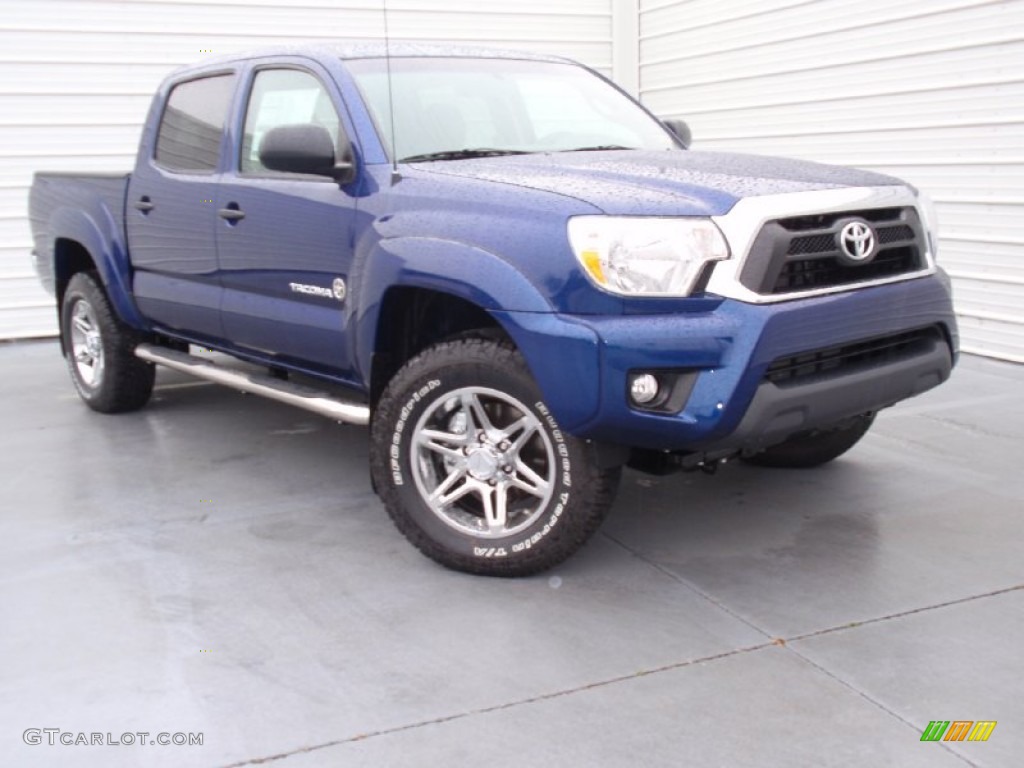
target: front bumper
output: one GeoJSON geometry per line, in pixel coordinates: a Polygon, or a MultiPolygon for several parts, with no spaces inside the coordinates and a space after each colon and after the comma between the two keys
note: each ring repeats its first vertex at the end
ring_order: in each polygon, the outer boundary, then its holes
{"type": "Polygon", "coordinates": [[[948,277],[940,270],[937,274],[900,283],[774,304],[756,305],[728,299],[716,303],[694,302],[697,311],[641,316],[571,316],[522,313],[496,313],[525,356],[550,409],[564,430],[581,437],[639,448],[688,451],[755,450],[780,441],[794,433],[833,424],[852,415],[877,410],[936,386],[947,378],[957,355],[958,339],[948,277]],[[922,329],[935,330],[931,344],[925,338],[895,357],[866,356],[780,384],[765,378],[771,364],[780,360],[922,329]],[[631,371],[677,371],[693,377],[692,388],[680,412],[666,414],[645,412],[630,405],[627,389],[631,371]]]}

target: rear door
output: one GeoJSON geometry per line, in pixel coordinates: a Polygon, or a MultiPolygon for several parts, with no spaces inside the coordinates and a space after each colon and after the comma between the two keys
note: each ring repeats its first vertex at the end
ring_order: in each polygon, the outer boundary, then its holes
{"type": "Polygon", "coordinates": [[[126,223],[131,259],[134,268],[133,291],[141,312],[160,326],[197,337],[221,338],[220,293],[214,224],[216,220],[215,197],[226,123],[235,90],[236,76],[231,71],[178,82],[170,88],[155,131],[144,138],[135,171],[130,181],[126,206],[126,223]]]}
{"type": "Polygon", "coordinates": [[[352,231],[355,214],[354,184],[344,187],[327,177],[276,172],[266,168],[259,160],[260,142],[269,130],[281,125],[318,124],[326,128],[334,141],[336,157],[348,146],[338,96],[329,77],[311,64],[279,64],[257,67],[249,76],[248,92],[241,120],[240,150],[221,179],[216,206],[223,216],[216,224],[218,255],[224,292],[221,313],[226,334],[237,346],[312,370],[348,377],[352,366],[345,334],[348,323],[347,282],[352,259],[352,231]]]}

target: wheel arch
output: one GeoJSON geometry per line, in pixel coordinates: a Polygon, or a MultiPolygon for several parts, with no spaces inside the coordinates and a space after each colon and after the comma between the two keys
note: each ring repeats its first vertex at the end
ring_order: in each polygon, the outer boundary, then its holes
{"type": "MultiPolygon", "coordinates": [[[[64,237],[55,239],[53,250],[54,283],[58,323],[60,323],[65,294],[69,283],[75,274],[82,272],[98,272],[96,263],[89,251],[79,241],[64,237]]],[[[66,340],[61,332],[59,338],[62,355],[67,355],[66,340]]]]}
{"type": "Polygon", "coordinates": [[[131,268],[121,231],[115,222],[107,221],[101,226],[86,212],[65,207],[56,210],[50,219],[48,227],[53,242],[54,281],[58,312],[68,283],[77,272],[91,270],[95,271],[114,310],[124,322],[138,329],[145,329],[145,323],[133,300],[129,289],[131,268]]]}
{"type": "Polygon", "coordinates": [[[371,404],[375,406],[386,385],[408,360],[434,344],[459,335],[477,335],[509,340],[514,345],[509,335],[497,320],[483,308],[463,297],[439,290],[408,285],[397,285],[388,289],[383,296],[377,318],[370,372],[370,388],[371,404]]]}
{"type": "Polygon", "coordinates": [[[427,346],[455,335],[477,331],[510,339],[512,335],[494,313],[511,309],[535,312],[552,312],[551,305],[538,288],[511,263],[497,255],[463,243],[431,238],[403,237],[379,242],[368,256],[360,261],[357,280],[360,296],[379,300],[365,299],[360,315],[355,343],[358,368],[369,385],[372,403],[376,403],[387,382],[402,365],[427,346]]]}

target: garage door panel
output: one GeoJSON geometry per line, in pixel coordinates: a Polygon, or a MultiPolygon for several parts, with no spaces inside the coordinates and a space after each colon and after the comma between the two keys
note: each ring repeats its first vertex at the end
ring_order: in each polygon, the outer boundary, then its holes
{"type": "Polygon", "coordinates": [[[686,118],[694,133],[694,148],[789,156],[868,169],[897,176],[927,191],[937,201],[942,229],[939,258],[955,277],[958,310],[965,314],[965,335],[973,351],[1024,361],[1024,336],[1019,325],[1024,277],[1024,99],[1024,37],[1024,2],[980,0],[906,0],[898,4],[881,0],[756,3],[751,0],[645,0],[641,3],[640,92],[644,102],[656,115],[686,118]]]}
{"type": "MultiPolygon", "coordinates": [[[[36,0],[0,0],[0,261],[0,280],[14,276],[0,291],[0,338],[10,338],[51,327],[50,311],[40,314],[35,303],[47,301],[34,291],[28,260],[27,193],[34,171],[118,172],[130,170],[153,92],[172,68],[208,57],[282,44],[336,42],[338,38],[380,40],[384,29],[381,0],[303,0],[298,4],[269,0],[36,0]],[[32,297],[24,308],[12,306],[22,292],[32,297]]],[[[455,40],[569,56],[609,74],[612,67],[612,0],[519,0],[515,3],[485,3],[478,0],[405,0],[392,4],[389,21],[392,40],[455,40]]]]}
{"type": "Polygon", "coordinates": [[[983,355],[1017,362],[1024,363],[1024,356],[1021,352],[1024,347],[1024,326],[995,318],[961,315],[959,320],[961,337],[961,347],[964,352],[983,355]]]}
{"type": "Polygon", "coordinates": [[[802,94],[789,94],[785,103],[757,105],[725,110],[700,111],[695,107],[682,106],[680,112],[702,135],[719,139],[752,136],[787,136],[800,137],[816,134],[849,132],[854,126],[872,130],[929,128],[939,126],[977,125],[977,114],[985,114],[985,123],[1024,122],[1024,80],[1015,82],[876,95],[857,98],[835,98],[798,101],[802,94]]]}

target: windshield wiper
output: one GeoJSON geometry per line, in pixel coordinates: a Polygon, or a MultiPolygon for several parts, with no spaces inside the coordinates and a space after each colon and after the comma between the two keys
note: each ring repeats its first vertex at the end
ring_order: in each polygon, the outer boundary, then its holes
{"type": "Polygon", "coordinates": [[[465,149],[442,151],[409,156],[403,158],[399,161],[404,163],[449,160],[469,159],[473,158],[528,154],[529,152],[521,150],[489,148],[467,148],[465,149]]]}
{"type": "Polygon", "coordinates": [[[621,150],[630,150],[637,149],[634,147],[630,147],[619,145],[598,145],[596,146],[581,147],[560,151],[567,152],[600,151],[621,150]]]}

